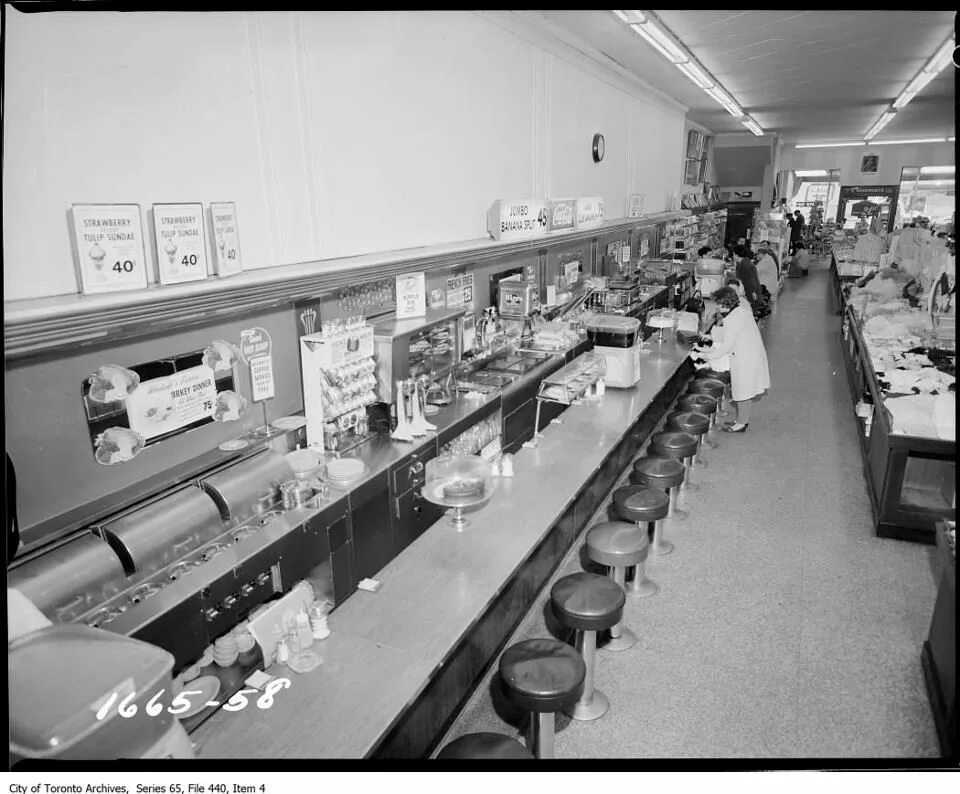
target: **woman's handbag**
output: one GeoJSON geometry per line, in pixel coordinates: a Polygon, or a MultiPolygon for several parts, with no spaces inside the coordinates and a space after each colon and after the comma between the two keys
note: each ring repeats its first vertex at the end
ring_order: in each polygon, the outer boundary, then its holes
{"type": "Polygon", "coordinates": [[[693,312],[702,317],[705,308],[705,304],[700,290],[697,290],[692,297],[688,299],[683,308],[687,312],[693,312]]]}

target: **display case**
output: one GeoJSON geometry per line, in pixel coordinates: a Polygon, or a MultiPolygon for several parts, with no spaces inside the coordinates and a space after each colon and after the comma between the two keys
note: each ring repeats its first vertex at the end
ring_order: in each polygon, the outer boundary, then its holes
{"type": "Polygon", "coordinates": [[[424,317],[405,319],[390,319],[377,324],[373,330],[374,348],[377,365],[376,375],[379,386],[379,398],[381,402],[392,403],[395,399],[395,384],[400,381],[425,375],[436,381],[448,375],[461,358],[461,324],[464,313],[463,309],[429,311],[424,317]]]}
{"type": "Polygon", "coordinates": [[[953,758],[957,747],[956,633],[956,553],[955,522],[938,522],[936,540],[939,575],[939,585],[927,638],[923,645],[921,659],[925,681],[943,757],[953,758]]]}
{"type": "Polygon", "coordinates": [[[541,381],[538,393],[538,400],[547,400],[565,405],[574,404],[594,384],[606,373],[605,359],[601,354],[589,352],[582,355],[559,370],[547,376],[541,381]]]}
{"type": "Polygon", "coordinates": [[[854,310],[850,305],[845,309],[841,346],[858,422],[858,432],[866,477],[873,510],[877,536],[934,544],[936,521],[955,519],[956,480],[955,441],[934,437],[894,433],[891,415],[884,405],[884,394],[880,386],[854,310]]]}

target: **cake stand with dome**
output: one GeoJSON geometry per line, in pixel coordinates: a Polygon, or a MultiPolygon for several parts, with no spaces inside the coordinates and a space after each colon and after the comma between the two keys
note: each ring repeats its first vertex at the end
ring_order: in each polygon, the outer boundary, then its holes
{"type": "Polygon", "coordinates": [[[480,456],[468,455],[457,455],[435,458],[426,463],[423,495],[425,499],[439,506],[450,508],[448,524],[458,531],[465,529],[471,522],[464,517],[464,511],[469,508],[475,508],[487,502],[492,494],[494,483],[491,475],[489,463],[480,456]]]}

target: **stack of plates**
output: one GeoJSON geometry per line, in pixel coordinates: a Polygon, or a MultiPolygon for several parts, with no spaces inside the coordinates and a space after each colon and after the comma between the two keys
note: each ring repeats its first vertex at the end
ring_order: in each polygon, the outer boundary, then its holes
{"type": "Polygon", "coordinates": [[[328,462],[326,466],[326,481],[335,487],[342,487],[349,484],[362,475],[365,469],[365,465],[362,461],[354,459],[339,459],[328,462]]]}

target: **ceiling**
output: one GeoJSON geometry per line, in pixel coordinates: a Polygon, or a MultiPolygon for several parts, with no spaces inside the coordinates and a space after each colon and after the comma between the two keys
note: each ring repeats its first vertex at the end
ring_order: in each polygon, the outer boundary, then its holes
{"type": "MultiPolygon", "coordinates": [[[[900,11],[758,10],[754,11],[664,10],[653,12],[765,131],[778,133],[786,143],[862,140],[864,134],[955,28],[954,11],[900,11]]],[[[688,117],[715,133],[744,132],[743,126],[610,11],[539,11],[547,19],[639,78],[689,107],[688,117]]],[[[876,136],[882,139],[943,137],[955,134],[955,68],[947,67],[876,136]]]]}

